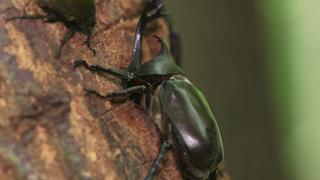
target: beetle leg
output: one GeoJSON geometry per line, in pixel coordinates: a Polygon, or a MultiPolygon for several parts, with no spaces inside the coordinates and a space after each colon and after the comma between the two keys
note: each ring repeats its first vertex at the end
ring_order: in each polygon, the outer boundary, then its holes
{"type": "Polygon", "coordinates": [[[101,98],[107,98],[112,97],[110,98],[122,96],[124,95],[138,93],[143,91],[147,88],[143,85],[139,85],[141,86],[134,86],[116,91],[112,93],[110,93],[106,95],[102,95],[96,91],[92,89],[83,89],[86,91],[86,95],[90,94],[94,94],[101,98]]]}
{"type": "Polygon", "coordinates": [[[216,170],[211,173],[210,174],[208,178],[208,180],[217,180],[218,179],[218,175],[216,171],[218,170],[216,170]]]}
{"type": "Polygon", "coordinates": [[[72,37],[75,31],[75,28],[74,30],[73,28],[69,30],[65,35],[65,36],[61,41],[61,42],[58,53],[57,59],[61,58],[60,57],[62,48],[67,41],[72,37]]]}
{"type": "Polygon", "coordinates": [[[127,88],[125,88],[115,92],[107,94],[108,97],[116,97],[125,95],[130,94],[140,93],[141,92],[145,90],[147,88],[143,85],[138,85],[140,86],[134,86],[127,88]]]}
{"type": "Polygon", "coordinates": [[[133,74],[125,72],[120,71],[106,67],[98,65],[93,65],[89,66],[84,60],[79,60],[75,62],[74,63],[73,70],[78,67],[80,66],[84,66],[87,69],[93,72],[101,72],[106,73],[113,76],[123,80],[128,80],[128,81],[136,77],[133,74]]]}
{"type": "Polygon", "coordinates": [[[152,178],[154,174],[159,166],[159,165],[165,154],[168,146],[167,147],[167,143],[168,142],[164,141],[160,148],[158,155],[154,163],[150,169],[148,175],[145,180],[152,180],[152,178]]]}
{"type": "Polygon", "coordinates": [[[22,16],[10,17],[12,18],[7,18],[6,21],[10,21],[14,19],[43,19],[49,17],[47,15],[43,16],[44,15],[40,15],[34,14],[36,15],[30,15],[26,14],[22,16]]]}
{"type": "Polygon", "coordinates": [[[89,37],[91,37],[91,33],[89,33],[87,37],[87,41],[86,39],[85,44],[87,44],[87,46],[93,53],[95,57],[96,51],[95,50],[91,48],[90,43],[91,42],[89,42],[91,38],[89,37]]]}
{"type": "Polygon", "coordinates": [[[94,57],[96,53],[96,51],[95,50],[91,48],[90,44],[91,34],[92,36],[91,31],[90,29],[89,32],[87,36],[87,40],[83,43],[86,44],[89,49],[94,53],[94,57]]]}
{"type": "Polygon", "coordinates": [[[59,20],[56,16],[55,14],[51,14],[43,15],[36,14],[30,15],[26,14],[22,16],[10,17],[12,18],[7,18],[6,21],[10,21],[14,19],[44,19],[44,22],[55,22],[59,20]]]}
{"type": "MultiPolygon", "coordinates": [[[[53,14],[44,15],[40,15],[34,14],[36,15],[30,15],[26,14],[22,16],[10,17],[12,18],[7,18],[6,21],[10,21],[14,19],[47,19],[43,22],[54,22],[58,21],[57,17],[53,14]]],[[[61,42],[58,53],[57,59],[59,59],[61,54],[61,50],[64,45],[73,35],[75,31],[75,29],[71,29],[68,33],[67,32],[65,36],[61,41],[61,42]]],[[[92,50],[90,47],[89,48],[92,50]]]]}

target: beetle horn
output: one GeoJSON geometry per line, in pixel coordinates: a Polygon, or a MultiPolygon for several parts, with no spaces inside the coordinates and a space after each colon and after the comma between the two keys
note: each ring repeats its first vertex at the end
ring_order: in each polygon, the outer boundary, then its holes
{"type": "Polygon", "coordinates": [[[152,36],[158,39],[158,42],[161,42],[161,50],[159,54],[158,55],[158,56],[162,56],[169,57],[169,53],[166,41],[162,38],[159,36],[152,36]]]}
{"type": "Polygon", "coordinates": [[[147,24],[152,21],[158,18],[170,15],[170,13],[165,13],[161,11],[164,5],[164,3],[159,3],[159,1],[157,0],[150,0],[144,9],[141,15],[137,28],[136,33],[131,61],[126,71],[128,72],[132,72],[134,71],[141,66],[142,46],[142,40],[143,32],[147,24]],[[155,9],[151,14],[147,14],[153,9],[155,9]]]}

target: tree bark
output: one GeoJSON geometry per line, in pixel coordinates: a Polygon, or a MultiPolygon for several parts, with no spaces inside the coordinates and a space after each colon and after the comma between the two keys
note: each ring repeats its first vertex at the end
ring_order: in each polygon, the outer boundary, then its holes
{"type": "MultiPolygon", "coordinates": [[[[32,180],[43,179],[62,180],[85,179],[144,179],[157,156],[161,142],[160,133],[152,120],[141,107],[125,97],[110,101],[92,96],[85,96],[84,88],[93,88],[102,94],[106,94],[121,89],[118,79],[107,75],[103,77],[80,67],[73,71],[71,63],[82,58],[90,65],[97,64],[124,71],[130,62],[136,28],[142,8],[142,0],[97,0],[96,24],[90,42],[92,47],[96,52],[96,56],[83,44],[86,39],[85,35],[77,33],[66,43],[62,50],[60,59],[56,59],[57,54],[60,43],[68,29],[61,22],[53,23],[45,23],[41,20],[25,19],[6,22],[6,18],[26,14],[44,14],[34,1],[1,0],[0,5],[0,136],[0,179],[28,179],[32,180]]],[[[160,50],[160,45],[152,35],[159,35],[169,42],[169,31],[165,20],[161,18],[151,23],[145,30],[143,41],[143,62],[157,55],[160,50]]],[[[161,164],[156,179],[182,179],[172,152],[168,151],[164,160],[161,164]]]]}

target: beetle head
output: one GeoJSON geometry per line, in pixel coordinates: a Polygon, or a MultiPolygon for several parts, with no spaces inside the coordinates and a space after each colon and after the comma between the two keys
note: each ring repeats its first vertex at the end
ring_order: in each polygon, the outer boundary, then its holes
{"type": "Polygon", "coordinates": [[[179,74],[184,75],[183,71],[170,59],[168,50],[166,42],[160,37],[158,36],[153,36],[156,38],[160,41],[161,45],[161,50],[159,54],[154,58],[145,63],[138,68],[134,73],[139,76],[154,75],[162,75],[175,74],[179,74]]]}

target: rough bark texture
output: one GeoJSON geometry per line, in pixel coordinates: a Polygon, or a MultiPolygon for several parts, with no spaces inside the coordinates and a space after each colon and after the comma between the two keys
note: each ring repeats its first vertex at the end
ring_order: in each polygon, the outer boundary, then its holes
{"type": "MultiPolygon", "coordinates": [[[[34,20],[28,19],[5,22],[5,18],[22,15],[24,13],[44,14],[34,1],[0,0],[0,133],[0,179],[28,179],[32,180],[43,179],[61,180],[84,179],[143,179],[147,174],[157,155],[161,141],[159,131],[148,115],[140,106],[125,98],[116,99],[112,102],[92,96],[85,96],[84,88],[90,88],[95,89],[101,93],[106,94],[120,89],[119,80],[110,76],[101,76],[92,73],[81,67],[72,72],[71,65],[75,60],[84,59],[90,64],[98,64],[119,70],[124,71],[129,63],[132,51],[135,32],[140,13],[142,0],[97,0],[96,23],[90,43],[92,47],[96,52],[96,56],[83,44],[86,39],[85,35],[77,33],[63,47],[60,59],[56,59],[60,41],[68,30],[61,22],[53,23],[45,23],[41,20],[34,20]]],[[[159,35],[169,42],[168,37],[169,33],[167,25],[164,19],[157,19],[146,28],[143,44],[143,62],[157,55],[160,49],[160,45],[152,35],[159,35]]],[[[181,179],[172,151],[168,151],[156,179],[171,179],[177,180],[181,179]]]]}

